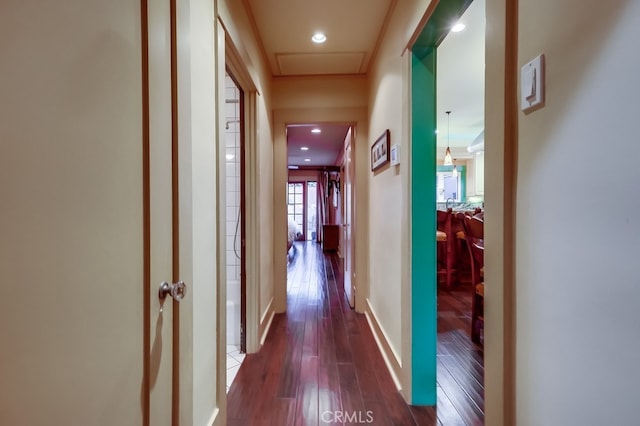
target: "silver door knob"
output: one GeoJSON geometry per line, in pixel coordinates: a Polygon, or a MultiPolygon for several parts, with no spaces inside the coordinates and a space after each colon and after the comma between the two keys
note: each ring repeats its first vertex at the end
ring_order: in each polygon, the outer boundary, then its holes
{"type": "Polygon", "coordinates": [[[160,300],[164,300],[168,294],[175,300],[179,302],[183,299],[186,293],[186,284],[182,281],[178,281],[178,282],[171,284],[164,282],[160,284],[159,291],[159,296],[160,300]]]}

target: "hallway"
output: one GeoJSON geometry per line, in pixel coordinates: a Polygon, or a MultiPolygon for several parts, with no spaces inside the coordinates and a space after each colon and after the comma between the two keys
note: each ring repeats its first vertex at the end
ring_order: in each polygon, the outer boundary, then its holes
{"type": "Polygon", "coordinates": [[[288,313],[276,315],[265,343],[258,353],[247,355],[228,393],[228,425],[307,425],[368,423],[378,425],[474,425],[483,423],[483,379],[482,354],[470,341],[468,336],[470,303],[466,301],[468,293],[465,289],[439,294],[438,391],[438,410],[432,407],[408,406],[396,388],[371,333],[365,316],[351,310],[345,300],[342,284],[340,259],[334,254],[324,254],[318,244],[298,242],[293,250],[288,268],[288,313]]]}

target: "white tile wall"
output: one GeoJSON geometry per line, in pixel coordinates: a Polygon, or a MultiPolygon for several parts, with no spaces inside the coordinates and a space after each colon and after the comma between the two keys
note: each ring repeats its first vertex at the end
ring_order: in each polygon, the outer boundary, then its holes
{"type": "Polygon", "coordinates": [[[239,208],[240,208],[240,173],[241,169],[240,164],[240,127],[238,121],[240,113],[239,109],[240,105],[239,102],[227,102],[230,100],[239,101],[240,92],[231,78],[227,75],[226,80],[226,102],[225,102],[227,126],[226,133],[226,169],[227,189],[226,193],[227,217],[227,279],[230,281],[240,281],[240,261],[234,251],[234,240],[237,253],[240,255],[240,224],[237,224],[239,208]],[[236,234],[236,224],[238,233],[237,239],[234,238],[236,234]]]}
{"type": "MultiPolygon", "coordinates": [[[[241,225],[238,221],[240,205],[240,174],[241,170],[240,159],[240,127],[238,122],[240,114],[239,103],[240,92],[231,78],[227,75],[225,93],[226,97],[225,108],[226,113],[225,134],[226,186],[226,212],[227,220],[226,224],[227,270],[227,344],[240,346],[240,325],[239,321],[240,297],[239,287],[241,266],[241,262],[239,258],[241,245],[240,236],[241,225]],[[235,102],[227,102],[231,99],[235,102]]],[[[239,365],[233,365],[228,372],[231,379],[239,365]]]]}

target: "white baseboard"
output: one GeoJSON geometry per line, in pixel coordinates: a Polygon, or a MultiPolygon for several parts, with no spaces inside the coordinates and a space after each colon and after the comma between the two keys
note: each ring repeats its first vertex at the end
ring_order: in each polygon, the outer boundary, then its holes
{"type": "Polygon", "coordinates": [[[368,298],[366,300],[366,307],[365,314],[371,330],[385,362],[398,391],[402,391],[401,380],[398,378],[402,377],[402,365],[397,353],[393,349],[384,331],[380,325],[368,298]]]}
{"type": "Polygon", "coordinates": [[[212,426],[223,426],[222,421],[220,414],[220,411],[217,407],[212,414],[212,415],[210,419],[207,423],[207,425],[212,426]]]}
{"type": "Polygon", "coordinates": [[[270,301],[261,318],[259,326],[259,337],[260,347],[264,344],[266,337],[268,333],[274,317],[275,316],[275,312],[272,307],[273,307],[273,297],[270,301]]]}

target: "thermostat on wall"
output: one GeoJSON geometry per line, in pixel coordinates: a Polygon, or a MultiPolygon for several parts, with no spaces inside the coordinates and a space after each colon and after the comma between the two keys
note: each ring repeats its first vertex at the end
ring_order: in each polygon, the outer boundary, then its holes
{"type": "Polygon", "coordinates": [[[390,165],[392,166],[400,164],[400,145],[398,144],[393,144],[390,148],[390,165]]]}

